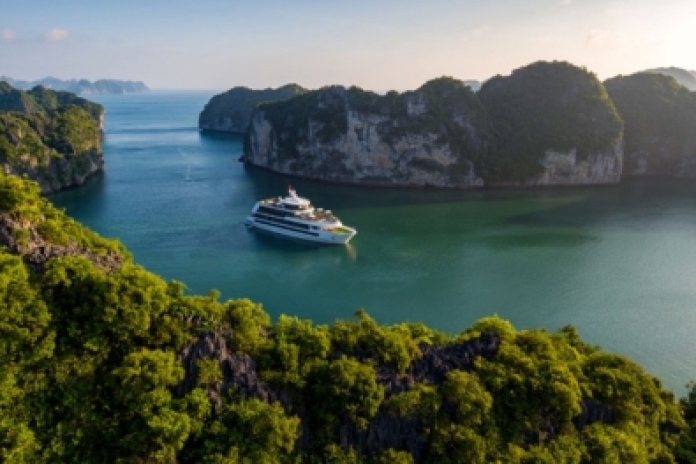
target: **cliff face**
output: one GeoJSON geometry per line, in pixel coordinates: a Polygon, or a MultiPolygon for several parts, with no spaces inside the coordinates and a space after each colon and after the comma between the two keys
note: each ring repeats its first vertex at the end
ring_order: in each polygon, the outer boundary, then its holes
{"type": "Polygon", "coordinates": [[[475,164],[485,150],[488,129],[481,107],[472,91],[461,82],[445,78],[427,83],[417,91],[400,94],[394,92],[381,96],[355,88],[331,87],[284,102],[261,106],[254,112],[245,149],[245,158],[249,163],[283,173],[330,181],[400,186],[472,187],[482,185],[483,181],[476,173],[475,164]]]}
{"type": "Polygon", "coordinates": [[[477,94],[497,128],[486,165],[488,178],[495,184],[532,186],[548,185],[610,184],[619,182],[623,164],[622,136],[623,124],[602,83],[590,72],[563,62],[538,62],[515,71],[508,77],[497,76],[487,81],[477,94]]]}
{"type": "Polygon", "coordinates": [[[463,82],[448,78],[432,80],[414,92],[381,96],[357,88],[329,87],[282,102],[260,105],[253,114],[245,142],[245,158],[248,163],[281,173],[328,181],[393,186],[426,186],[464,188],[483,186],[534,186],[608,184],[619,182],[623,166],[622,123],[604,88],[594,75],[566,63],[537,63],[514,72],[512,76],[491,78],[476,95],[463,82]]]}
{"type": "Polygon", "coordinates": [[[260,102],[281,101],[303,93],[307,90],[295,84],[290,84],[276,89],[254,90],[244,87],[235,87],[224,93],[214,96],[205,106],[199,117],[199,130],[212,131],[238,133],[244,133],[248,127],[253,109],[260,102]]]}
{"type": "Polygon", "coordinates": [[[607,80],[605,85],[618,110],[625,122],[625,143],[626,163],[625,176],[641,176],[650,175],[695,178],[696,174],[696,93],[690,92],[671,77],[645,73],[641,73],[628,76],[621,76],[607,80]]]}
{"type": "Polygon", "coordinates": [[[104,165],[103,153],[95,149],[78,155],[74,154],[69,154],[57,156],[51,156],[46,164],[42,164],[29,159],[23,160],[18,163],[5,162],[0,164],[6,174],[21,176],[25,175],[30,179],[40,183],[41,193],[46,194],[54,193],[66,188],[80,186],[93,174],[103,171],[104,165]]]}

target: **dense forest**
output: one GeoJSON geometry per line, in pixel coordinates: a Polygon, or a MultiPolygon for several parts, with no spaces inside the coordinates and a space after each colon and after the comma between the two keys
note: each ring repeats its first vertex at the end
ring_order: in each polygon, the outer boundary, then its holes
{"type": "Polygon", "coordinates": [[[136,264],[121,243],[103,238],[73,220],[41,197],[36,183],[0,173],[0,357],[0,461],[11,463],[71,462],[76,463],[262,463],[289,462],[376,463],[447,462],[650,463],[696,462],[696,405],[696,388],[679,404],[660,382],[630,360],[584,343],[571,325],[551,333],[544,330],[519,330],[498,317],[483,318],[459,334],[444,334],[416,322],[381,326],[365,312],[327,326],[285,315],[273,322],[260,304],[244,299],[220,301],[218,294],[188,295],[182,282],[167,282],[136,264]]]}
{"type": "Polygon", "coordinates": [[[629,76],[619,76],[605,81],[604,85],[625,122],[624,175],[664,175],[680,177],[696,177],[696,94],[680,84],[673,78],[666,75],[647,73],[640,73],[629,76]]]}
{"type": "Polygon", "coordinates": [[[575,150],[578,160],[588,159],[592,154],[604,152],[619,144],[623,135],[623,122],[602,84],[595,75],[583,68],[560,62],[539,62],[516,70],[509,76],[496,76],[486,82],[477,94],[495,128],[484,173],[486,179],[492,181],[523,179],[540,171],[541,167],[539,160],[547,149],[563,152],[575,150]]]}
{"type": "Polygon", "coordinates": [[[0,165],[8,172],[19,175],[25,175],[39,182],[44,192],[52,192],[68,186],[81,184],[87,176],[101,169],[103,165],[100,127],[104,112],[102,106],[78,97],[71,93],[54,91],[38,86],[27,92],[12,88],[9,84],[0,81],[0,165]]]}

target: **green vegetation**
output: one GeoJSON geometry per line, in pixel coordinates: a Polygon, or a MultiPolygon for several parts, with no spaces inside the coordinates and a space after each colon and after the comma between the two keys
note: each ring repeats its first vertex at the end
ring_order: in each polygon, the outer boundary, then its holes
{"type": "MultiPolygon", "coordinates": [[[[357,118],[369,119],[369,124],[392,149],[394,156],[413,149],[413,140],[420,144],[417,149],[430,153],[435,147],[455,154],[456,163],[448,165],[428,157],[406,158],[409,166],[420,171],[442,174],[452,186],[470,183],[470,168],[487,183],[523,182],[543,172],[542,161],[548,149],[564,153],[575,149],[578,162],[585,160],[592,154],[613,153],[620,144],[623,133],[623,124],[602,83],[591,72],[564,62],[538,62],[515,71],[508,77],[497,76],[486,82],[476,94],[464,82],[448,77],[431,80],[415,91],[400,94],[392,91],[383,96],[354,87],[328,87],[280,102],[271,103],[258,107],[273,128],[270,135],[278,161],[291,161],[290,170],[298,174],[321,178],[335,174],[349,178],[350,173],[342,173],[340,163],[331,161],[317,169],[310,157],[313,150],[302,149],[310,144],[329,145],[347,135],[349,113],[354,112],[357,118]]],[[[358,122],[354,128],[359,141],[365,137],[358,122]]],[[[330,157],[339,160],[348,154],[335,151],[330,157]]],[[[251,147],[247,139],[246,153],[249,160],[251,147]]]]}
{"type": "MultiPolygon", "coordinates": [[[[508,322],[496,317],[484,318],[459,335],[446,335],[416,322],[382,326],[361,310],[354,318],[325,326],[283,315],[274,323],[260,305],[247,300],[219,301],[216,292],[205,296],[185,296],[181,282],[166,282],[127,259],[117,268],[105,273],[84,255],[68,255],[51,259],[41,271],[30,271],[22,257],[0,250],[0,459],[9,463],[73,462],[254,463],[298,462],[373,463],[449,462],[650,463],[696,462],[696,388],[680,403],[654,378],[630,360],[583,343],[572,326],[550,334],[543,330],[517,330],[508,322]],[[226,342],[182,363],[184,351],[212,334],[226,342]]],[[[103,239],[73,221],[40,197],[36,183],[0,174],[0,216],[6,224],[35,229],[47,239],[77,242],[97,254],[109,251],[127,253],[119,243],[103,239]]]]}
{"type": "Polygon", "coordinates": [[[485,112],[471,89],[462,82],[447,76],[427,82],[416,91],[401,94],[392,91],[383,96],[354,86],[346,89],[336,86],[322,88],[282,102],[273,102],[258,106],[264,116],[271,124],[279,160],[291,160],[290,169],[301,174],[312,160],[302,158],[298,146],[309,144],[310,137],[314,143],[330,144],[346,134],[348,130],[348,112],[353,111],[365,115],[373,115],[384,120],[375,126],[376,131],[384,141],[394,146],[410,134],[436,134],[434,144],[438,146],[449,146],[456,154],[459,161],[446,169],[433,160],[419,159],[411,161],[412,166],[429,171],[445,171],[455,181],[469,172],[469,161],[475,161],[482,157],[485,148],[482,138],[488,129],[485,112]],[[424,111],[409,112],[409,105],[422,106],[424,111]]]}
{"type": "Polygon", "coordinates": [[[295,84],[290,84],[274,89],[254,90],[244,87],[235,87],[219,95],[215,95],[205,106],[199,117],[199,128],[203,130],[210,130],[242,133],[246,131],[252,112],[256,105],[263,102],[280,101],[305,93],[305,89],[295,84]]]}
{"type": "Polygon", "coordinates": [[[696,94],[687,90],[671,77],[659,74],[641,73],[628,76],[619,76],[606,81],[605,85],[619,112],[625,123],[625,162],[624,173],[628,175],[639,173],[670,175],[692,175],[696,174],[693,166],[696,162],[696,140],[693,135],[696,124],[696,94]]]}
{"type": "Polygon", "coordinates": [[[643,71],[643,73],[650,73],[673,77],[678,83],[691,91],[696,91],[696,73],[690,72],[684,69],[673,67],[667,68],[656,68],[643,71]]]}
{"type": "Polygon", "coordinates": [[[50,90],[39,85],[28,91],[22,91],[14,88],[6,82],[0,80],[0,111],[11,111],[18,112],[29,115],[55,110],[68,105],[76,106],[84,110],[98,123],[103,113],[103,106],[89,101],[69,92],[50,90]]]}
{"type": "Polygon", "coordinates": [[[562,62],[539,62],[516,70],[508,77],[497,76],[487,81],[477,94],[495,126],[487,159],[483,166],[484,178],[488,180],[508,181],[513,180],[521,181],[542,171],[540,161],[547,149],[567,152],[575,147],[577,160],[584,160],[592,153],[606,151],[620,142],[623,132],[622,121],[601,82],[590,71],[562,62]]]}
{"type": "Polygon", "coordinates": [[[0,82],[0,162],[16,174],[25,174],[41,183],[43,189],[49,191],[64,185],[69,185],[88,174],[91,166],[101,164],[101,136],[99,126],[99,120],[103,113],[103,107],[65,92],[54,92],[41,87],[25,92],[13,89],[4,82],[0,82]]]}

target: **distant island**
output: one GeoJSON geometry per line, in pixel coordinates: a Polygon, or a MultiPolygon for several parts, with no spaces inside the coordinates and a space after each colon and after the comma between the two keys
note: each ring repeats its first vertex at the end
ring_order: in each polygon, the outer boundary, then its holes
{"type": "Polygon", "coordinates": [[[681,85],[682,85],[691,91],[696,91],[696,71],[688,71],[680,68],[672,67],[666,68],[656,68],[643,71],[645,73],[659,74],[672,77],[681,85]]]}
{"type": "Polygon", "coordinates": [[[103,128],[104,108],[100,105],[79,97],[72,93],[50,90],[38,85],[28,92],[16,89],[0,80],[0,167],[4,173],[27,177],[38,182],[42,193],[51,193],[72,186],[80,185],[91,175],[103,169],[103,154],[101,148],[101,132],[103,128]]]}
{"type": "Polygon", "coordinates": [[[92,82],[85,79],[79,79],[63,80],[52,77],[48,77],[34,81],[15,80],[9,77],[1,76],[0,81],[4,81],[21,90],[29,90],[39,85],[52,90],[72,92],[79,95],[102,94],[117,94],[147,92],[150,90],[142,81],[129,81],[110,79],[103,79],[92,82]]]}

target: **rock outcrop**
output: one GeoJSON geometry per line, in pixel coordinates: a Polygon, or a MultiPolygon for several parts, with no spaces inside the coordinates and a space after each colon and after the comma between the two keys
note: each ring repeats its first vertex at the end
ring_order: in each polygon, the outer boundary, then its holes
{"type": "Polygon", "coordinates": [[[46,164],[32,163],[31,161],[22,163],[0,163],[6,174],[21,176],[25,175],[29,178],[38,182],[43,194],[51,194],[67,188],[80,186],[91,176],[102,171],[104,167],[104,160],[103,155],[98,149],[77,155],[73,154],[56,157],[51,157],[46,164]]]}
{"type": "Polygon", "coordinates": [[[65,256],[81,256],[87,258],[99,269],[107,273],[117,271],[125,261],[125,256],[119,252],[111,251],[104,253],[100,253],[95,250],[85,246],[81,246],[76,240],[70,240],[64,244],[57,244],[46,238],[39,230],[37,226],[26,221],[19,220],[4,212],[0,212],[0,247],[5,247],[7,251],[21,257],[29,269],[35,272],[42,272],[49,259],[65,256]]]}
{"type": "Polygon", "coordinates": [[[441,78],[428,82],[416,91],[400,94],[392,92],[382,96],[356,88],[328,87],[281,102],[260,105],[254,112],[245,141],[245,160],[250,164],[281,173],[317,180],[368,185],[423,187],[468,188],[484,186],[545,186],[619,183],[623,165],[623,125],[601,82],[591,73],[566,63],[541,63],[517,70],[509,77],[494,76],[476,94],[464,83],[451,78],[441,78]]]}
{"type": "Polygon", "coordinates": [[[659,176],[696,178],[696,94],[679,84],[674,78],[659,74],[639,73],[629,76],[619,76],[606,81],[605,85],[619,112],[625,123],[625,163],[624,176],[659,176]]]}
{"type": "Polygon", "coordinates": [[[288,397],[277,393],[270,388],[268,384],[260,380],[258,374],[254,360],[247,354],[234,351],[227,345],[232,336],[231,331],[223,331],[219,333],[213,332],[207,332],[201,335],[197,342],[185,348],[179,355],[179,361],[183,366],[186,372],[186,376],[183,382],[177,386],[176,392],[179,396],[183,396],[198,386],[198,368],[197,361],[201,359],[213,359],[218,361],[223,378],[219,384],[207,385],[207,393],[217,411],[221,405],[221,393],[228,388],[236,388],[242,395],[258,398],[268,403],[280,401],[287,405],[289,401],[288,397]]]}
{"type": "Polygon", "coordinates": [[[249,125],[253,109],[259,102],[282,101],[307,91],[296,84],[289,84],[275,89],[254,90],[244,87],[235,87],[221,94],[214,96],[205,106],[199,117],[199,129],[203,131],[211,131],[237,133],[244,133],[249,125]]]}
{"type": "Polygon", "coordinates": [[[282,173],[320,180],[371,185],[398,186],[471,187],[480,186],[484,183],[475,170],[476,162],[486,150],[489,130],[480,104],[471,90],[460,81],[443,78],[427,83],[417,91],[400,94],[392,92],[382,96],[353,87],[348,89],[339,86],[329,87],[283,102],[259,106],[253,115],[245,146],[245,158],[248,163],[282,173]]]}
{"type": "Polygon", "coordinates": [[[519,186],[547,186],[601,184],[615,184],[620,181],[623,165],[623,124],[603,85],[593,73],[565,62],[540,62],[515,70],[509,77],[497,76],[487,81],[477,94],[496,128],[495,140],[489,153],[486,177],[489,184],[519,186]]]}
{"type": "MultiPolygon", "coordinates": [[[[200,335],[199,339],[184,349],[178,357],[186,372],[185,378],[175,389],[177,396],[183,396],[198,386],[198,360],[218,360],[222,376],[221,381],[205,387],[216,411],[220,408],[222,392],[231,387],[246,396],[257,398],[269,403],[278,401],[303,419],[303,434],[299,440],[300,446],[308,450],[312,445],[313,431],[307,421],[308,415],[306,409],[312,405],[293,404],[291,397],[287,392],[276,391],[260,378],[254,361],[248,354],[236,352],[231,349],[233,333],[229,330],[215,332],[211,330],[200,335]]],[[[479,337],[458,344],[443,346],[420,345],[422,355],[414,360],[406,373],[400,375],[392,365],[380,365],[376,367],[377,380],[384,388],[386,397],[409,391],[419,384],[442,385],[448,373],[454,370],[472,371],[478,356],[491,361],[496,355],[502,340],[498,334],[491,332],[482,332],[479,337]]],[[[389,448],[408,451],[418,463],[426,451],[425,433],[423,420],[417,415],[402,416],[382,407],[365,429],[361,429],[349,420],[342,421],[338,426],[339,444],[346,449],[353,449],[364,455],[373,455],[389,448]]],[[[581,405],[581,412],[573,421],[579,431],[595,422],[611,423],[614,419],[612,412],[607,406],[586,398],[581,405]]],[[[560,431],[560,426],[551,409],[538,412],[543,419],[540,430],[527,432],[525,441],[535,443],[542,435],[546,440],[553,439],[560,431]]]]}

